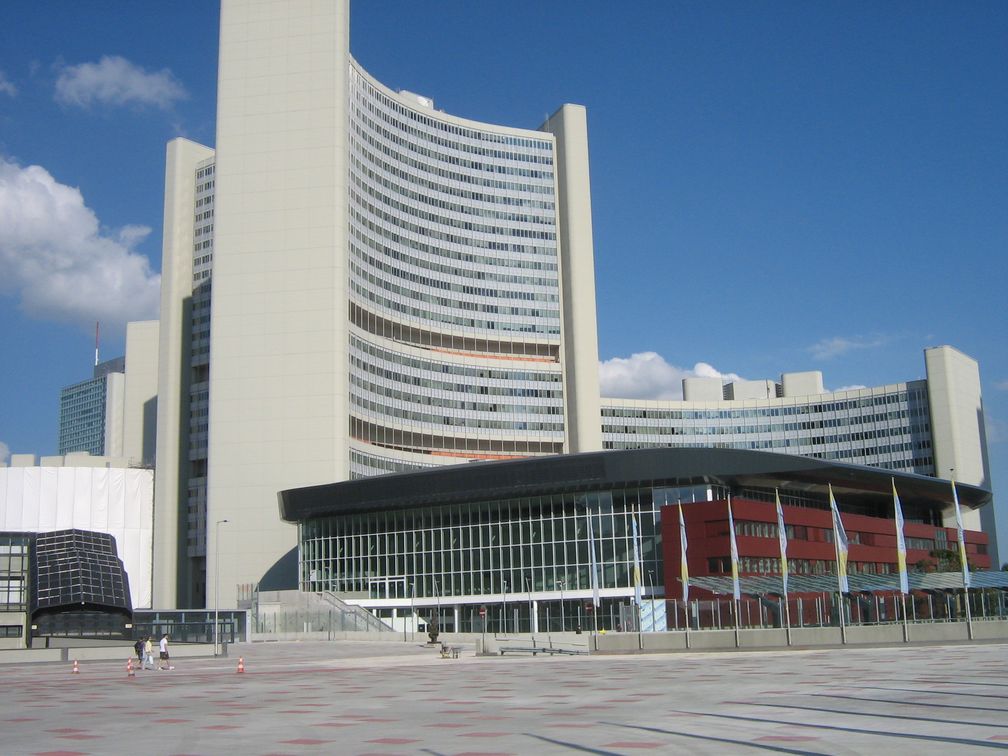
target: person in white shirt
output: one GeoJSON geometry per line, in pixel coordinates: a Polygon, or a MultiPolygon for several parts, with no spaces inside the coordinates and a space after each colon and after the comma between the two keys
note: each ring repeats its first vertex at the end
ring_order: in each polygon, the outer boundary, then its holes
{"type": "Polygon", "coordinates": [[[158,668],[160,670],[172,670],[175,668],[170,663],[170,659],[168,649],[168,640],[169,636],[166,632],[162,637],[159,644],[160,650],[160,656],[158,668]]]}

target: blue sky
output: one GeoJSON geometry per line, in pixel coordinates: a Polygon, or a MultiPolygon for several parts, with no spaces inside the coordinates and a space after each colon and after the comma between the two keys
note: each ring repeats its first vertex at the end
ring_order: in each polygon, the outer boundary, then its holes
{"type": "MultiPolygon", "coordinates": [[[[357,1],[352,12],[352,49],[359,61],[383,83],[433,97],[438,108],[469,118],[533,128],[565,101],[588,107],[597,277],[599,344],[605,385],[628,395],[674,395],[682,376],[697,370],[774,379],[783,371],[822,370],[828,388],[889,383],[924,377],[923,347],[949,343],[980,361],[995,489],[1008,484],[1008,308],[1004,305],[1008,246],[1008,6],[1004,2],[631,3],[513,0],[507,3],[357,1]]],[[[165,141],[177,135],[214,144],[217,10],[214,2],[133,3],[38,0],[0,6],[0,354],[0,453],[55,453],[59,388],[90,376],[95,319],[103,321],[103,356],[121,355],[124,320],[156,316],[165,141]]],[[[1008,523],[1001,522],[1002,544],[1008,544],[1008,523]]]]}

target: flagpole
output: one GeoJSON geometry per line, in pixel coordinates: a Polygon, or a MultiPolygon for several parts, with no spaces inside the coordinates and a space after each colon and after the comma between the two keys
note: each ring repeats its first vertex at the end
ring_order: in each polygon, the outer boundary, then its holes
{"type": "Polygon", "coordinates": [[[592,600],[593,632],[594,641],[597,645],[598,625],[598,610],[600,606],[597,566],[592,519],[592,513],[590,507],[586,505],[587,527],[587,532],[589,545],[590,581],[590,585],[593,593],[592,600]]]}
{"type": "Polygon", "coordinates": [[[634,584],[635,602],[636,620],[638,628],[638,641],[639,649],[643,650],[642,613],[642,580],[639,541],[639,533],[637,522],[636,514],[632,509],[631,513],[632,521],[633,553],[634,559],[634,584]]]}
{"type": "Polygon", "coordinates": [[[903,632],[904,642],[909,642],[909,636],[906,598],[909,593],[909,586],[906,565],[906,551],[904,531],[904,520],[898,494],[895,487],[895,480],[893,476],[891,480],[894,506],[894,513],[896,532],[897,554],[897,562],[900,590],[900,599],[902,607],[903,621],[903,632]]]}
{"type": "Polygon", "coordinates": [[[788,647],[792,645],[789,603],[788,598],[788,585],[789,567],[787,559],[787,536],[778,489],[775,489],[776,510],[778,521],[778,537],[781,555],[781,570],[785,620],[786,624],[786,638],[788,647]]]}
{"type": "Polygon", "coordinates": [[[908,620],[907,603],[907,594],[901,594],[901,603],[903,618],[903,630],[904,642],[909,642],[908,620]]]}
{"type": "Polygon", "coordinates": [[[842,644],[846,646],[846,627],[844,613],[843,581],[845,568],[841,567],[840,552],[840,535],[837,525],[839,518],[839,512],[832,493],[831,484],[828,484],[830,502],[834,520],[834,538],[835,554],[837,565],[838,591],[839,602],[838,605],[838,614],[840,626],[842,644]]]}
{"type": "Polygon", "coordinates": [[[685,526],[682,511],[681,500],[678,504],[678,509],[680,532],[680,577],[682,585],[682,591],[685,620],[685,642],[687,650],[691,648],[690,633],[690,629],[691,621],[689,607],[689,587],[687,553],[687,542],[685,526]]]}
{"type": "Polygon", "coordinates": [[[967,623],[968,640],[974,640],[968,591],[971,583],[965,545],[964,534],[960,507],[953,477],[951,481],[957,530],[964,594],[967,623]]]}
{"type": "Polygon", "coordinates": [[[732,511],[731,506],[731,495],[729,491],[727,496],[731,560],[733,587],[734,625],[735,645],[737,649],[740,645],[739,631],[740,621],[740,596],[739,563],[737,544],[732,511]]]}

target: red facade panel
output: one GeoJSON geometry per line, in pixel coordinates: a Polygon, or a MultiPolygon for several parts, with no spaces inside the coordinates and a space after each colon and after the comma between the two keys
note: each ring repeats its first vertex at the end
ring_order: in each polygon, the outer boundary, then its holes
{"type": "MultiPolygon", "coordinates": [[[[687,560],[690,576],[730,575],[730,547],[727,500],[684,504],[682,508],[688,545],[687,560]]],[[[773,503],[732,498],[741,575],[780,575],[776,509],[773,503]]],[[[786,526],[794,531],[789,534],[787,556],[792,574],[836,574],[831,511],[784,505],[782,509],[786,526]]],[[[895,520],[840,512],[849,543],[848,572],[897,573],[895,520]]],[[[957,549],[957,530],[918,523],[905,523],[904,534],[907,544],[907,564],[911,569],[918,561],[935,562],[930,552],[935,549],[957,549]]],[[[666,594],[669,599],[681,598],[679,575],[681,549],[677,506],[663,507],[661,515],[666,594]]],[[[965,531],[968,561],[973,568],[990,569],[990,559],[986,552],[987,535],[977,531],[965,531]]]]}

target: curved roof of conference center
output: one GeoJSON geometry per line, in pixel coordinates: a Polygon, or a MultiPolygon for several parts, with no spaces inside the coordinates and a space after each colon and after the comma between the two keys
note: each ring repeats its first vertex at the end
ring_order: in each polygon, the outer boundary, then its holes
{"type": "MultiPolygon", "coordinates": [[[[706,484],[721,485],[731,489],[756,488],[779,488],[825,497],[830,484],[841,510],[858,500],[891,500],[893,480],[905,509],[944,509],[952,506],[951,487],[947,480],[878,468],[768,452],[717,448],[651,448],[586,453],[491,462],[479,462],[279,491],[280,517],[289,522],[339,515],[543,495],[573,491],[609,490],[638,485],[679,487],[706,484]]],[[[974,509],[991,503],[991,492],[979,487],[956,483],[960,505],[974,509]]]]}

